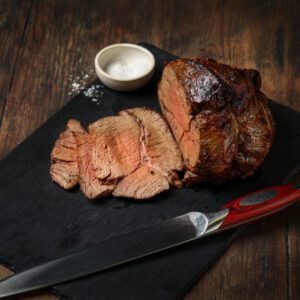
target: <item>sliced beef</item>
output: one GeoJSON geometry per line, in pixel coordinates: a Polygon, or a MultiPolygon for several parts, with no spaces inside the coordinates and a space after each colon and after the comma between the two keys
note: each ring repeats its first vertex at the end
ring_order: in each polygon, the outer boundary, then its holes
{"type": "Polygon", "coordinates": [[[90,125],[88,128],[89,133],[95,144],[92,150],[93,152],[93,164],[96,174],[99,179],[104,179],[106,178],[111,180],[121,178],[130,174],[137,168],[141,161],[140,152],[140,146],[139,139],[141,130],[139,124],[129,116],[123,115],[125,116],[117,116],[104,118],[97,121],[90,125]]]}
{"type": "Polygon", "coordinates": [[[102,196],[107,196],[112,192],[115,187],[115,182],[103,181],[97,178],[95,170],[93,164],[93,150],[95,149],[95,145],[94,141],[90,135],[86,132],[75,132],[75,136],[78,147],[77,156],[77,160],[79,172],[79,181],[80,187],[83,193],[90,199],[98,198],[102,196]]]}
{"type": "Polygon", "coordinates": [[[67,129],[61,134],[51,154],[57,160],[52,159],[51,173],[52,179],[62,187],[67,188],[67,180],[71,175],[71,169],[68,164],[75,164],[77,177],[72,182],[72,187],[79,183],[82,191],[87,197],[91,199],[112,194],[115,196],[130,197],[137,199],[143,199],[152,197],[158,193],[168,189],[170,185],[180,186],[176,171],[183,171],[184,165],[180,151],[166,123],[159,113],[141,107],[120,112],[118,116],[103,118],[88,126],[88,132],[83,129],[77,121],[69,121],[67,129]],[[71,122],[77,122],[75,127],[70,128],[71,122]],[[68,147],[67,143],[72,143],[72,147],[68,147]]]}
{"type": "Polygon", "coordinates": [[[140,126],[141,130],[140,142],[142,151],[141,156],[144,163],[155,169],[163,175],[167,177],[170,184],[179,186],[182,184],[178,179],[176,171],[181,171],[185,168],[182,160],[182,156],[178,146],[175,141],[165,120],[161,116],[160,114],[150,109],[144,108],[145,109],[135,108],[120,112],[121,115],[127,114],[133,117],[137,121],[140,126]]]}
{"type": "Polygon", "coordinates": [[[164,70],[158,91],[159,100],[163,113],[167,120],[182,153],[187,170],[184,181],[190,183],[201,181],[212,181],[223,182],[233,178],[251,176],[262,162],[269,151],[274,137],[275,127],[265,95],[260,92],[260,74],[254,70],[244,70],[218,63],[211,59],[191,58],[193,59],[178,59],[167,64],[164,70]]]}
{"type": "Polygon", "coordinates": [[[130,197],[138,199],[144,199],[149,198],[165,190],[169,189],[170,184],[178,187],[182,185],[178,179],[176,171],[182,171],[184,167],[180,151],[165,121],[160,114],[150,109],[144,108],[135,108],[119,112],[120,116],[124,116],[129,117],[139,125],[140,131],[139,141],[140,145],[140,165],[138,169],[131,174],[120,181],[113,193],[114,196],[130,197]]]}
{"type": "Polygon", "coordinates": [[[56,142],[51,154],[51,164],[50,173],[52,180],[65,189],[70,189],[74,187],[79,183],[82,191],[89,198],[95,198],[109,194],[114,189],[115,185],[104,181],[100,181],[96,176],[94,168],[92,165],[92,152],[91,150],[95,148],[93,140],[80,124],[77,120],[69,120],[67,126],[66,130],[61,133],[59,138],[56,142]]]}
{"type": "Polygon", "coordinates": [[[163,191],[169,189],[169,184],[167,178],[154,168],[149,166],[147,163],[139,168],[131,174],[122,179],[117,185],[117,186],[113,192],[114,196],[122,197],[126,197],[138,199],[145,199],[150,198],[163,191]]]}
{"type": "Polygon", "coordinates": [[[75,137],[73,131],[83,131],[83,129],[80,125],[78,121],[73,120],[69,120],[66,130],[61,133],[59,138],[56,142],[54,147],[51,153],[51,166],[50,173],[52,180],[60,185],[66,189],[70,189],[77,185],[79,181],[79,174],[77,160],[77,149],[78,149],[75,137]]]}

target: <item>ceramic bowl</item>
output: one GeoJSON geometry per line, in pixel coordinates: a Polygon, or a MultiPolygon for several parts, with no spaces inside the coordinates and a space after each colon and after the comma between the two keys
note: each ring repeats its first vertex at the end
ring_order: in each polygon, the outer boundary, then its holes
{"type": "Polygon", "coordinates": [[[104,85],[112,89],[120,91],[130,91],[135,90],[145,85],[151,78],[154,72],[155,64],[155,59],[151,52],[144,48],[134,44],[122,43],[120,44],[115,44],[105,47],[99,52],[97,54],[95,58],[95,69],[98,76],[104,85]],[[125,74],[125,78],[121,78],[121,74],[116,75],[111,72],[113,65],[118,67],[124,64],[128,67],[131,63],[131,68],[125,70],[132,70],[125,74]]]}

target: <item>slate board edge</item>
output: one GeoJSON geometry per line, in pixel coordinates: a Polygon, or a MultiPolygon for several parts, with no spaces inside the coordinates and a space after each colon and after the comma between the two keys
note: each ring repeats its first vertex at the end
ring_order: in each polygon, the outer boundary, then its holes
{"type": "MultiPolygon", "coordinates": [[[[243,228],[236,230],[235,231],[228,241],[228,244],[223,247],[219,249],[218,254],[208,263],[206,267],[201,270],[197,276],[190,281],[190,285],[183,289],[178,295],[177,299],[182,298],[189,290],[199,279],[202,275],[206,273],[207,271],[220,257],[230,246],[234,239],[242,232],[243,228]]],[[[0,162],[0,168],[3,161],[12,154],[28,142],[30,142],[31,137],[37,133],[44,128],[51,119],[59,118],[62,113],[71,105],[72,105],[72,101],[83,95],[83,91],[95,83],[99,79],[96,79],[91,83],[83,90],[69,101],[57,112],[52,116],[43,124],[38,128],[30,135],[19,145],[15,148],[3,158],[0,162]]],[[[286,183],[299,171],[300,167],[300,162],[282,179],[282,184],[286,183]]],[[[71,299],[72,295],[67,296],[60,292],[59,288],[47,288],[46,290],[50,292],[56,296],[61,299],[71,299]]],[[[2,265],[15,272],[19,271],[17,267],[15,267],[8,261],[0,256],[0,262],[2,265]]],[[[155,48],[154,46],[145,42],[138,43],[146,48],[150,47],[155,48]]],[[[169,53],[160,49],[158,50],[162,52],[169,53]]],[[[296,112],[290,108],[286,107],[291,111],[296,112]]]]}

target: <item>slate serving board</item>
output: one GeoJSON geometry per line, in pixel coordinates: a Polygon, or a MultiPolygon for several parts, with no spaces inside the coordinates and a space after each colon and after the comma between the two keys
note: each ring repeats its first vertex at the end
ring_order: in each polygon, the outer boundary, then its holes
{"type": "MultiPolygon", "coordinates": [[[[87,200],[77,188],[68,193],[52,182],[49,176],[50,161],[49,156],[52,148],[59,134],[65,127],[68,119],[75,118],[85,125],[105,116],[115,115],[119,111],[126,108],[144,106],[160,111],[156,92],[164,61],[173,60],[174,56],[145,43],[140,43],[156,56],[156,70],[152,82],[141,90],[130,93],[121,93],[102,87],[103,96],[99,100],[100,106],[80,93],[32,135],[8,155],[0,164],[0,263],[17,272],[47,261],[130,231],[149,226],[162,220],[195,210],[206,211],[217,209],[235,198],[260,188],[286,183],[300,168],[300,114],[271,100],[270,104],[278,129],[273,148],[263,164],[253,178],[218,188],[200,184],[192,188],[172,189],[146,201],[137,201],[125,199],[109,198],[93,201],[87,200]]],[[[219,256],[228,248],[232,241],[238,235],[239,229],[193,242],[148,258],[78,280],[56,286],[49,290],[62,299],[157,299],[180,299],[219,256]]],[[[94,84],[100,84],[98,80],[94,84]]]]}

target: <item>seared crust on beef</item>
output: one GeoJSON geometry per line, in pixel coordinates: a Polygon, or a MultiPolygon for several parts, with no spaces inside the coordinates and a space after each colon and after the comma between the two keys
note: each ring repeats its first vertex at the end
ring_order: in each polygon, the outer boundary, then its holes
{"type": "Polygon", "coordinates": [[[193,59],[179,59],[166,64],[158,90],[161,109],[169,124],[182,153],[187,169],[184,181],[188,183],[193,183],[199,181],[212,181],[223,182],[233,178],[251,176],[262,162],[269,151],[274,138],[275,126],[265,95],[260,92],[261,79],[258,71],[241,69],[218,63],[211,59],[191,58],[193,59]]]}

